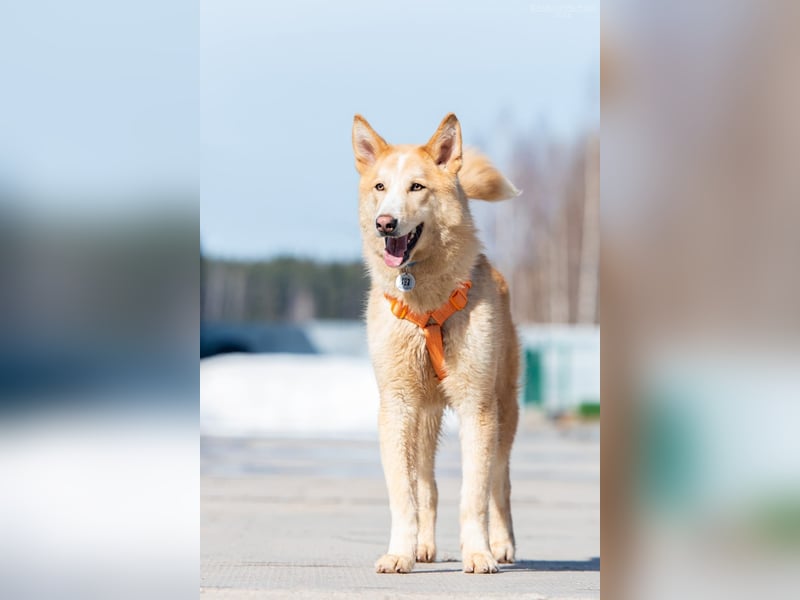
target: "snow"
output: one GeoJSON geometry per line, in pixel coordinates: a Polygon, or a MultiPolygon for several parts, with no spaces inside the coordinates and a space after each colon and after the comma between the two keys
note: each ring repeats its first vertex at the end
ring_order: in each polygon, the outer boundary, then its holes
{"type": "MultiPolygon", "coordinates": [[[[346,438],[377,438],[378,391],[370,361],[367,357],[333,355],[265,354],[226,354],[202,360],[200,367],[201,434],[205,435],[236,436],[327,437],[346,438]]],[[[443,425],[445,431],[457,431],[457,418],[448,410],[443,425]]]]}
{"type": "MultiPolygon", "coordinates": [[[[318,322],[308,326],[306,332],[319,354],[225,354],[202,360],[200,368],[201,431],[204,435],[365,438],[377,438],[378,390],[366,348],[366,332],[362,322],[318,322]]],[[[544,407],[563,408],[575,405],[587,398],[599,398],[599,328],[545,327],[520,327],[523,346],[542,352],[543,363],[544,407]]],[[[448,410],[444,423],[445,432],[457,431],[457,418],[448,410]]]]}
{"type": "Polygon", "coordinates": [[[338,433],[365,433],[377,430],[378,391],[369,360],[364,358],[332,355],[254,354],[228,354],[202,360],[200,371],[201,433],[215,435],[253,435],[272,434],[319,435],[338,433]]]}

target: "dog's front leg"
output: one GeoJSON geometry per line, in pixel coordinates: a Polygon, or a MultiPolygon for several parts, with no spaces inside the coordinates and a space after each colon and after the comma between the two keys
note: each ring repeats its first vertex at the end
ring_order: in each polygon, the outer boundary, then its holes
{"type": "Polygon", "coordinates": [[[466,403],[460,408],[461,430],[462,466],[463,472],[460,513],[462,561],[464,571],[470,573],[494,573],[498,571],[497,564],[490,550],[488,532],[488,517],[491,465],[497,446],[497,426],[493,405],[478,405],[466,403]]]}
{"type": "Polygon", "coordinates": [[[409,573],[415,564],[418,527],[416,492],[416,447],[415,438],[418,427],[418,413],[415,407],[400,396],[388,395],[381,402],[379,417],[380,444],[382,462],[389,495],[392,525],[388,552],[375,563],[376,571],[380,573],[409,573]]]}

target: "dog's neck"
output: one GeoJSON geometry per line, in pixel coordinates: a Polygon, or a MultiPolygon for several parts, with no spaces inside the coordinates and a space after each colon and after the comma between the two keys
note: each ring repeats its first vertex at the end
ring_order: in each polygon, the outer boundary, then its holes
{"type": "Polygon", "coordinates": [[[370,270],[373,288],[382,295],[386,294],[403,300],[412,311],[424,313],[435,309],[445,303],[454,289],[464,282],[472,279],[472,271],[479,258],[482,248],[473,230],[469,235],[464,235],[456,246],[452,243],[448,250],[437,256],[430,256],[400,268],[390,268],[376,262],[370,270]],[[412,290],[405,292],[399,291],[395,284],[397,277],[404,271],[414,275],[415,285],[412,290]]]}

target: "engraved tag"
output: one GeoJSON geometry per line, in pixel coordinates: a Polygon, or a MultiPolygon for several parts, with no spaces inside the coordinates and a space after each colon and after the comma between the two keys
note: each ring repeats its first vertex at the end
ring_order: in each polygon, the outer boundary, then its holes
{"type": "Polygon", "coordinates": [[[395,284],[398,290],[402,292],[407,292],[412,290],[415,286],[415,279],[413,275],[406,272],[401,272],[396,279],[395,284]]]}

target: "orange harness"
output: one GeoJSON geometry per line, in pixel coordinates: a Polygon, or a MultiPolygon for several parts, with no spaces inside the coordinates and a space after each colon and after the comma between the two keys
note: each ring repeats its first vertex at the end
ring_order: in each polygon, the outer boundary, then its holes
{"type": "Polygon", "coordinates": [[[447,319],[456,312],[465,308],[468,302],[468,292],[471,287],[471,281],[466,281],[454,290],[447,301],[437,309],[426,313],[417,313],[410,311],[409,307],[401,300],[385,294],[386,299],[390,302],[392,313],[396,318],[408,320],[421,328],[425,336],[427,350],[437,377],[440,381],[448,375],[444,365],[444,353],[443,340],[441,328],[447,319]]]}

